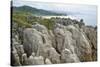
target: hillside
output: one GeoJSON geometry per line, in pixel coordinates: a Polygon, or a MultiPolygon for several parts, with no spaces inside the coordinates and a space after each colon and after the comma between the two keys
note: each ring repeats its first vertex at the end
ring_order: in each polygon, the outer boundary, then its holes
{"type": "Polygon", "coordinates": [[[25,6],[16,7],[14,6],[12,7],[14,12],[24,12],[33,13],[31,14],[40,16],[45,15],[50,15],[48,16],[52,15],[56,15],[54,16],[58,15],[56,16],[61,15],[59,16],[64,15],[66,14],[64,14],[58,13],[45,10],[41,9],[34,8],[34,7],[27,6],[23,5],[25,6]]]}

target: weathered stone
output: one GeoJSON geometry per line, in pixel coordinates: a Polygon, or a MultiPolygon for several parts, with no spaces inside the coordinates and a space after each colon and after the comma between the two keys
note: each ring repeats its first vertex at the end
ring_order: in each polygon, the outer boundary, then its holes
{"type": "Polygon", "coordinates": [[[92,53],[90,46],[90,45],[87,39],[85,34],[83,33],[85,32],[83,32],[77,28],[76,28],[72,25],[68,26],[67,28],[72,34],[72,38],[75,40],[76,44],[74,44],[74,46],[75,50],[74,48],[75,52],[80,59],[80,61],[91,61],[91,51],[92,53]]]}
{"type": "Polygon", "coordinates": [[[76,62],[80,62],[78,57],[73,53],[69,50],[68,49],[64,49],[61,54],[61,62],[64,63],[69,63],[76,62]]]}
{"type": "Polygon", "coordinates": [[[36,65],[40,64],[44,64],[44,58],[41,56],[37,57],[34,57],[34,64],[36,65]]]}
{"type": "Polygon", "coordinates": [[[52,64],[50,60],[47,58],[45,60],[45,64],[52,64]]]}
{"type": "Polygon", "coordinates": [[[56,63],[60,63],[60,56],[56,51],[54,48],[50,48],[49,51],[49,57],[48,57],[51,61],[51,62],[55,64],[56,63]]]}
{"type": "Polygon", "coordinates": [[[29,56],[28,61],[29,66],[30,65],[34,65],[34,58],[31,54],[31,56],[29,56]]]}
{"type": "Polygon", "coordinates": [[[12,51],[12,54],[13,58],[11,59],[14,59],[14,65],[17,66],[21,66],[20,59],[16,51],[12,51]]]}
{"type": "Polygon", "coordinates": [[[29,64],[36,65],[44,64],[44,58],[41,56],[37,56],[39,57],[35,56],[36,57],[30,56],[28,60],[29,64]]]}
{"type": "Polygon", "coordinates": [[[44,56],[48,56],[46,55],[47,53],[46,49],[45,51],[46,47],[46,46],[50,46],[51,48],[52,44],[52,41],[51,43],[50,37],[47,31],[43,25],[40,25],[39,24],[35,26],[32,27],[36,28],[36,29],[30,28],[24,30],[24,37],[23,35],[24,39],[23,37],[24,41],[24,44],[23,44],[25,52],[28,54],[29,57],[32,53],[32,52],[36,53],[37,57],[38,56],[40,55],[46,57],[44,56]],[[37,29],[39,26],[40,26],[41,29],[37,30],[37,29]],[[42,28],[42,27],[43,27],[44,28],[42,28]],[[43,31],[44,31],[44,32],[43,33],[43,31]],[[29,34],[29,32],[30,32],[30,33],[29,34]]]}
{"type": "Polygon", "coordinates": [[[29,57],[32,53],[33,52],[35,52],[36,53],[38,49],[38,47],[41,43],[42,45],[42,39],[39,32],[37,30],[30,28],[28,28],[24,30],[24,35],[23,33],[24,37],[23,35],[24,39],[23,37],[24,41],[24,43],[23,44],[25,52],[28,54],[29,57]]]}
{"type": "Polygon", "coordinates": [[[94,30],[96,29],[92,27],[88,27],[84,26],[83,29],[83,30],[85,33],[87,37],[88,41],[90,44],[92,51],[92,60],[95,61],[97,60],[97,30],[94,30]]]}
{"type": "Polygon", "coordinates": [[[22,64],[24,65],[28,65],[28,61],[27,54],[24,53],[22,56],[22,64]]]}
{"type": "Polygon", "coordinates": [[[12,59],[14,60],[13,65],[32,65],[45,64],[49,64],[66,63],[80,62],[89,61],[93,61],[97,60],[97,32],[94,27],[85,26],[85,25],[75,20],[67,19],[62,18],[64,19],[61,20],[61,19],[58,20],[57,18],[55,22],[56,22],[53,28],[53,30],[48,30],[45,26],[38,23],[34,23],[36,24],[32,25],[32,28],[26,28],[22,30],[19,30],[23,33],[23,37],[21,33],[20,35],[22,36],[20,37],[17,31],[17,35],[15,32],[12,41],[12,59]],[[21,38],[22,37],[24,38],[21,38]]]}

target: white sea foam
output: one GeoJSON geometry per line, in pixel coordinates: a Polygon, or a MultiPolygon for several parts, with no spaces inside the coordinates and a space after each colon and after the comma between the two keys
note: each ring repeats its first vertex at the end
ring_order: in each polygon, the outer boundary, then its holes
{"type": "Polygon", "coordinates": [[[47,19],[59,17],[57,18],[67,18],[74,19],[78,19],[73,16],[68,15],[70,16],[68,16],[42,16],[42,18],[47,18],[47,19]]]}

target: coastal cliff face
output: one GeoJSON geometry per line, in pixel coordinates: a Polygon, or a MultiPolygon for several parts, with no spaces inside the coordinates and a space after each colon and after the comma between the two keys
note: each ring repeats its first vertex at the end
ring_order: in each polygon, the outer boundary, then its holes
{"type": "Polygon", "coordinates": [[[33,24],[31,28],[24,28],[18,27],[17,29],[17,25],[16,23],[12,24],[12,28],[17,30],[16,32],[12,32],[12,36],[11,57],[11,61],[12,65],[16,66],[23,65],[33,65],[50,64],[67,63],[81,62],[96,61],[97,59],[97,31],[94,27],[86,26],[85,25],[83,22],[81,22],[69,19],[70,20],[66,19],[68,20],[61,19],[65,21],[60,21],[60,19],[55,21],[56,23],[54,24],[52,29],[49,29],[44,25],[37,22],[34,24],[33,24]]]}

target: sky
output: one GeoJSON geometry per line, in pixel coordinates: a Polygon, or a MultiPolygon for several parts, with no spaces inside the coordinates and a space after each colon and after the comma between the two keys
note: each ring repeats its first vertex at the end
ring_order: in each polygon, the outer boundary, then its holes
{"type": "Polygon", "coordinates": [[[56,3],[42,2],[38,2],[32,1],[34,2],[30,1],[24,1],[18,0],[14,0],[13,3],[14,6],[18,6],[29,5],[27,6],[35,7],[41,9],[51,10],[54,11],[52,10],[56,11],[60,11],[64,12],[72,10],[74,10],[74,12],[77,12],[81,10],[82,11],[88,11],[88,10],[92,11],[96,11],[96,8],[95,10],[96,6],[91,5],[87,5],[73,4],[60,3],[56,3]],[[84,8],[85,8],[85,9],[84,10],[84,8]]]}
{"type": "Polygon", "coordinates": [[[76,17],[79,17],[85,19],[85,20],[87,23],[85,24],[92,25],[96,25],[97,21],[97,6],[93,5],[89,5],[77,4],[61,3],[56,3],[50,2],[52,3],[46,2],[42,2],[30,1],[26,1],[14,0],[13,2],[13,6],[21,6],[25,5],[33,7],[40,9],[43,9],[56,12],[64,13],[68,14],[73,15],[76,17]]]}

